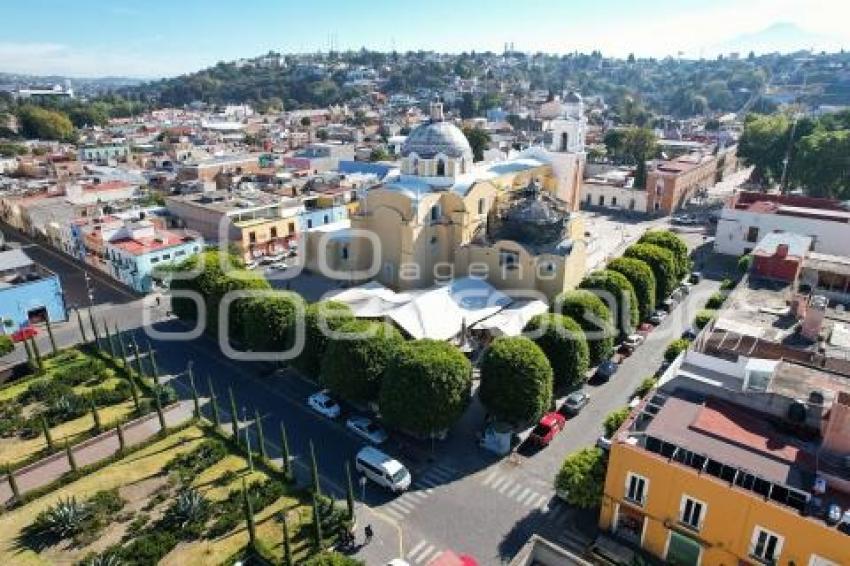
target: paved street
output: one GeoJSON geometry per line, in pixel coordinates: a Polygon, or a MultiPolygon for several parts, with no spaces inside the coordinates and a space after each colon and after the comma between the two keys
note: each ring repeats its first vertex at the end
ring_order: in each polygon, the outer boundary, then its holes
{"type": "MultiPolygon", "coordinates": [[[[552,481],[566,453],[592,444],[601,433],[603,416],[627,403],[634,388],[660,366],[664,347],[688,326],[696,310],[719,285],[720,273],[709,275],[624,364],[608,384],[586,386],[593,399],[580,415],[568,422],[566,431],[544,450],[528,458],[520,457],[498,461],[477,446],[476,433],[483,424],[483,409],[475,402],[446,441],[421,445],[411,441],[395,442],[390,449],[412,468],[414,483],[410,492],[393,498],[370,483],[363,492],[367,507],[361,507],[360,524],[372,523],[377,538],[359,552],[372,565],[403,555],[411,564],[424,564],[445,548],[474,555],[483,564],[498,564],[515,554],[531,533],[538,532],[567,544],[580,530],[592,532],[596,517],[584,515],[553,499],[552,481]]],[[[231,361],[222,356],[215,342],[205,337],[189,341],[151,340],[162,372],[168,374],[182,398],[189,398],[186,367],[191,360],[200,394],[207,396],[207,376],[211,379],[225,417],[229,419],[227,388],[233,389],[240,412],[244,406],[249,419],[259,410],[274,457],[280,456],[278,422],[285,422],[299,477],[307,481],[309,442],[314,441],[325,490],[341,497],[345,483],[344,462],[351,460],[363,443],[342,426],[306,409],[304,400],[316,387],[303,380],[258,364],[231,361]]],[[[185,329],[181,322],[168,318],[163,310],[144,305],[141,299],[95,273],[92,277],[96,314],[136,332],[137,341],[148,342],[142,325],[144,310],[160,332],[177,332],[185,329]]],[[[57,272],[63,280],[68,303],[87,303],[85,283],[80,265],[54,251],[41,248],[7,231],[7,237],[21,240],[33,259],[57,272]]],[[[75,317],[56,333],[62,345],[79,338],[75,317]]],[[[687,234],[690,245],[708,247],[701,234],[687,234]]]]}

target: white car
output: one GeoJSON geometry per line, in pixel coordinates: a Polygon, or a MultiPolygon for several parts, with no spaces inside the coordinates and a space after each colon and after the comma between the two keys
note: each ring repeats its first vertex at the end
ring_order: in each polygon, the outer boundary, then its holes
{"type": "Polygon", "coordinates": [[[278,261],[268,266],[269,271],[270,270],[279,271],[283,271],[287,269],[288,265],[283,261],[278,261]]]}
{"type": "Polygon", "coordinates": [[[331,398],[327,389],[316,393],[308,397],[307,402],[308,406],[319,413],[329,418],[333,419],[339,417],[341,412],[341,408],[337,402],[332,398],[331,398]]]}
{"type": "Polygon", "coordinates": [[[370,418],[361,416],[355,416],[347,420],[346,425],[349,429],[362,438],[374,444],[381,444],[387,440],[388,436],[387,432],[370,418]]]}
{"type": "Polygon", "coordinates": [[[406,561],[402,559],[398,558],[394,559],[393,559],[389,562],[388,562],[386,566],[410,566],[410,564],[406,561]]]}
{"type": "Polygon", "coordinates": [[[623,341],[622,346],[623,349],[629,352],[633,351],[644,342],[644,336],[637,334],[631,334],[623,341]]]}
{"type": "Polygon", "coordinates": [[[253,260],[246,263],[245,266],[246,269],[251,270],[256,269],[259,265],[259,263],[255,260],[253,260]]]}
{"type": "Polygon", "coordinates": [[[649,321],[654,324],[659,325],[667,317],[667,313],[662,310],[657,310],[650,316],[649,321]]]}

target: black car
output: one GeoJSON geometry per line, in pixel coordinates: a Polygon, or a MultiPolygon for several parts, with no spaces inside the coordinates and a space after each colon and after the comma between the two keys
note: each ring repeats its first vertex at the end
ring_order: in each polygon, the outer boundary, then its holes
{"type": "Polygon", "coordinates": [[[561,412],[569,416],[573,416],[578,414],[584,406],[588,404],[590,397],[588,394],[582,391],[575,391],[567,396],[561,408],[561,412]]]}
{"type": "Polygon", "coordinates": [[[597,368],[595,375],[596,379],[606,380],[610,379],[616,372],[618,368],[618,364],[609,360],[601,363],[597,368]]]}

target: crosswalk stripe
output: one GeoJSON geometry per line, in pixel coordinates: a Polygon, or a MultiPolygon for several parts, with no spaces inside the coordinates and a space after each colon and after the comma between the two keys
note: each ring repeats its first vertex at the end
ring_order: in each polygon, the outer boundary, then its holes
{"type": "Polygon", "coordinates": [[[417,482],[420,484],[430,487],[436,487],[438,486],[438,482],[433,481],[427,478],[422,478],[417,482]]]}
{"type": "Polygon", "coordinates": [[[505,495],[510,498],[513,498],[516,493],[520,491],[523,487],[520,483],[516,483],[513,488],[506,492],[505,495]]]}
{"type": "Polygon", "coordinates": [[[416,554],[421,548],[427,544],[427,541],[423,539],[408,552],[406,556],[408,558],[412,558],[412,556],[416,554]]]}
{"type": "Polygon", "coordinates": [[[412,560],[417,563],[420,563],[425,560],[433,553],[435,549],[434,545],[430,545],[422,551],[416,556],[412,560]]]}
{"type": "Polygon", "coordinates": [[[501,476],[490,486],[494,489],[498,489],[505,481],[509,481],[508,477],[501,476]]]}
{"type": "Polygon", "coordinates": [[[390,516],[399,521],[403,520],[405,517],[405,515],[397,511],[390,507],[386,507],[381,510],[389,514],[390,516]]]}
{"type": "Polygon", "coordinates": [[[412,492],[408,492],[409,496],[419,498],[417,499],[423,500],[427,499],[428,495],[422,491],[410,491],[412,492]]]}
{"type": "Polygon", "coordinates": [[[529,494],[534,492],[532,492],[529,487],[525,487],[523,491],[521,493],[516,499],[516,501],[520,503],[524,503],[524,501],[529,494]]]}
{"type": "Polygon", "coordinates": [[[507,489],[514,483],[513,480],[509,480],[498,489],[499,493],[504,494],[507,489]]]}
{"type": "Polygon", "coordinates": [[[492,481],[498,477],[498,472],[496,471],[492,471],[484,481],[483,484],[485,486],[489,486],[489,485],[492,481]]]}
{"type": "Polygon", "coordinates": [[[409,513],[413,510],[413,506],[404,503],[399,500],[396,500],[389,503],[390,506],[396,509],[405,514],[409,513]]]}
{"type": "Polygon", "coordinates": [[[535,505],[536,506],[540,507],[544,505],[549,499],[550,498],[544,495],[540,495],[535,505]]]}

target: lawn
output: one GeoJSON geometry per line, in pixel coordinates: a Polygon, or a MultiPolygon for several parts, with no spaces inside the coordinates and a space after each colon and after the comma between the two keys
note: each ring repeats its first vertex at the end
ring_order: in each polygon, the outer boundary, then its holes
{"type": "Polygon", "coordinates": [[[154,443],[147,447],[40,498],[0,516],[0,564],[31,565],[64,563],[72,565],[90,555],[120,552],[159,529],[174,508],[178,494],[190,487],[202,494],[213,511],[202,523],[197,536],[183,536],[179,529],[174,533],[183,539],[161,559],[161,564],[220,564],[247,546],[248,536],[241,504],[241,490],[243,479],[249,484],[260,481],[277,487],[278,491],[255,509],[255,521],[259,540],[278,557],[282,557],[282,529],[278,513],[286,509],[292,540],[291,545],[298,561],[308,553],[312,509],[305,502],[304,493],[281,487],[278,477],[271,478],[261,467],[249,473],[247,462],[227,445],[225,455],[201,470],[191,469],[198,453],[211,442],[214,435],[206,428],[191,426],[154,443]],[[122,509],[110,517],[111,522],[81,541],[76,539],[53,540],[50,544],[33,544],[31,536],[24,536],[39,514],[60,500],[72,495],[79,501],[85,501],[99,491],[117,489],[123,502],[122,509]],[[228,497],[233,510],[233,501],[240,502],[231,522],[217,534],[214,527],[226,512],[228,497]],[[190,469],[188,474],[178,463],[183,460],[190,469]],[[182,459],[174,460],[183,453],[182,459]]]}

